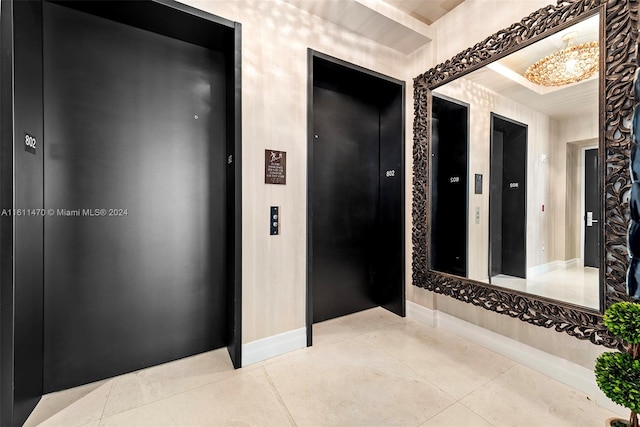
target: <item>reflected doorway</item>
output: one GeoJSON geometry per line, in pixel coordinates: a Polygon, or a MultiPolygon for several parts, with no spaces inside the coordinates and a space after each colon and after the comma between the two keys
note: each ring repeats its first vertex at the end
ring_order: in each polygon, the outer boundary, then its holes
{"type": "Polygon", "coordinates": [[[502,275],[522,278],[526,278],[527,267],[526,260],[526,211],[527,137],[527,125],[491,113],[491,153],[489,213],[490,223],[490,277],[502,275]]]}
{"type": "Polygon", "coordinates": [[[600,219],[599,214],[599,207],[598,162],[598,148],[588,148],[583,151],[584,180],[583,193],[584,202],[583,213],[583,231],[584,235],[583,250],[584,266],[598,268],[599,260],[599,228],[598,223],[600,219]]]}
{"type": "Polygon", "coordinates": [[[434,93],[432,108],[432,152],[431,165],[432,169],[431,256],[431,268],[437,271],[467,277],[468,217],[468,162],[469,126],[469,105],[434,93]]]}

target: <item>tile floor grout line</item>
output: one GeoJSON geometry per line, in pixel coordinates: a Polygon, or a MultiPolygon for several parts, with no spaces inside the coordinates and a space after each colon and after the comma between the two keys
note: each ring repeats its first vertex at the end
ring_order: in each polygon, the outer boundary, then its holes
{"type": "MultiPolygon", "coordinates": [[[[146,401],[140,405],[110,414],[106,416],[105,415],[106,408],[113,389],[114,383],[119,379],[136,374],[147,369],[152,369],[162,365],[157,365],[148,368],[119,375],[108,379],[108,383],[110,386],[108,395],[99,418],[95,420],[99,422],[103,419],[128,412],[167,399],[172,398],[184,393],[188,392],[235,377],[245,372],[255,370],[260,368],[260,366],[247,367],[233,370],[229,376],[225,376],[193,387],[187,388],[179,392],[148,401],[146,401]]],[[[55,415],[55,413],[47,418],[47,420],[55,415]]]]}
{"type": "MultiPolygon", "coordinates": [[[[225,376],[212,381],[189,388],[185,388],[185,389],[175,393],[145,402],[138,406],[114,413],[104,417],[104,409],[102,414],[104,418],[108,418],[112,416],[127,412],[131,410],[143,407],[148,405],[154,403],[167,399],[175,397],[184,393],[196,390],[234,377],[241,374],[241,370],[251,371],[260,368],[258,367],[251,368],[244,368],[234,369],[229,376],[225,376]]],[[[130,375],[131,373],[127,374],[122,375],[130,375]]],[[[106,403],[105,406],[106,409],[106,403]]]]}
{"type": "MultiPolygon", "coordinates": [[[[105,417],[103,408],[103,418],[108,418],[138,409],[164,400],[171,399],[180,395],[202,388],[206,387],[210,385],[215,384],[234,377],[241,374],[240,370],[245,368],[241,368],[239,369],[233,369],[233,374],[227,377],[220,378],[220,379],[202,384],[198,386],[182,390],[182,391],[156,399],[145,402],[143,404],[118,412],[109,415],[105,417]]],[[[256,367],[246,371],[258,369],[260,367],[256,367]]],[[[129,375],[128,373],[123,375],[129,375]]]]}
{"type": "Polygon", "coordinates": [[[147,406],[160,402],[164,400],[172,399],[178,396],[207,386],[214,383],[209,383],[174,394],[157,399],[152,401],[146,402],[140,405],[106,416],[103,416],[100,420],[100,424],[103,419],[106,419],[125,414],[128,412],[134,411],[147,406]]]}
{"type": "Polygon", "coordinates": [[[519,363],[514,361],[511,359],[504,356],[507,359],[512,361],[513,363],[514,364],[502,372],[496,375],[484,382],[480,385],[471,391],[460,397],[459,401],[474,393],[488,384],[493,381],[504,375],[511,370],[519,366],[519,363]]]}
{"type": "MultiPolygon", "coordinates": [[[[438,385],[407,364],[405,362],[386,350],[386,349],[381,347],[377,345],[372,341],[365,337],[364,337],[369,343],[378,349],[382,351],[395,360],[413,372],[419,377],[439,390],[443,393],[455,400],[455,404],[459,399],[453,396],[444,390],[438,385]]],[[[377,331],[371,331],[376,332],[377,331]]]]}
{"type": "MultiPolygon", "coordinates": [[[[479,414],[478,414],[462,402],[463,399],[476,391],[490,382],[503,375],[507,372],[516,367],[518,363],[510,359],[514,364],[504,371],[489,379],[475,389],[458,398],[450,394],[437,385],[390,352],[384,348],[379,346],[368,338],[364,336],[367,341],[375,347],[382,351],[412,371],[419,377],[435,387],[443,393],[455,400],[452,403],[422,422],[416,427],[419,427],[429,422],[429,421],[458,403],[462,405],[481,418],[491,426],[495,426],[494,424],[479,414]]],[[[379,331],[386,328],[377,329],[371,332],[371,333],[379,331]]],[[[370,333],[367,333],[362,335],[367,335],[370,333]]]]}
{"type": "Polygon", "coordinates": [[[288,417],[292,423],[293,426],[297,426],[297,424],[290,411],[276,387],[265,366],[262,367],[262,368],[267,379],[278,399],[281,404],[284,408],[288,417]]]}
{"type": "Polygon", "coordinates": [[[496,426],[494,423],[488,420],[482,415],[478,413],[471,408],[460,401],[459,403],[465,408],[470,411],[477,416],[488,423],[488,424],[492,426],[496,426]]]}
{"type": "Polygon", "coordinates": [[[104,415],[104,413],[110,398],[114,383],[115,383],[115,379],[111,381],[109,381],[109,383],[110,387],[101,412],[100,416],[98,420],[98,425],[100,424],[104,415]]]}
{"type": "MultiPolygon", "coordinates": [[[[54,412],[50,413],[42,420],[35,425],[37,427],[42,425],[46,423],[58,415],[62,412],[75,404],[79,401],[85,398],[89,395],[93,393],[100,388],[104,386],[109,385],[109,391],[101,412],[100,416],[95,419],[81,425],[79,427],[97,422],[99,424],[105,409],[107,402],[109,396],[112,388],[112,381],[107,380],[107,381],[88,392],[83,394],[72,402],[60,409],[54,412]]],[[[53,392],[43,396],[44,397],[52,395],[50,394],[63,393],[67,390],[60,390],[62,391],[53,392]]],[[[33,413],[38,408],[36,407],[30,416],[34,414],[33,413]]],[[[42,400],[37,404],[39,405],[44,401],[42,400]]],[[[52,400],[51,398],[47,398],[46,401],[52,400]]],[[[26,420],[29,421],[29,418],[26,420]]]]}
{"type": "MultiPolygon", "coordinates": [[[[384,348],[377,346],[376,343],[365,337],[364,338],[377,348],[385,352],[392,357],[409,368],[422,378],[432,384],[440,390],[454,399],[456,399],[456,403],[457,402],[473,393],[490,382],[505,374],[512,369],[521,364],[508,357],[489,349],[493,353],[512,362],[513,365],[489,379],[483,383],[473,390],[458,398],[451,395],[417,371],[389,352],[384,348]]],[[[473,342],[463,337],[459,337],[462,339],[473,343],[473,342]]]]}
{"type": "Polygon", "coordinates": [[[494,426],[496,425],[488,420],[483,416],[475,411],[470,407],[461,401],[465,398],[474,393],[488,384],[493,381],[504,375],[510,371],[514,369],[520,365],[519,363],[508,358],[507,359],[511,360],[514,364],[504,371],[485,382],[477,388],[461,397],[457,402],[484,420],[490,425],[494,426]]]}
{"type": "MultiPolygon", "coordinates": [[[[376,348],[382,351],[405,367],[414,372],[416,376],[422,379],[453,400],[453,402],[419,424],[416,426],[419,427],[423,425],[441,413],[445,411],[453,406],[461,400],[454,396],[453,396],[444,390],[439,386],[407,364],[405,362],[386,350],[385,348],[379,346],[374,342],[369,339],[365,336],[363,338],[376,348]]],[[[378,331],[382,329],[377,329],[369,333],[372,333],[378,331]]]]}

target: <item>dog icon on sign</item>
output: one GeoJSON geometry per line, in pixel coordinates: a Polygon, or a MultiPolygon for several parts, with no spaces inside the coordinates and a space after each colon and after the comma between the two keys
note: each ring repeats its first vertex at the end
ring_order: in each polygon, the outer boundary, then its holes
{"type": "Polygon", "coordinates": [[[271,151],[270,156],[270,162],[276,162],[282,159],[282,152],[277,152],[271,151]]]}

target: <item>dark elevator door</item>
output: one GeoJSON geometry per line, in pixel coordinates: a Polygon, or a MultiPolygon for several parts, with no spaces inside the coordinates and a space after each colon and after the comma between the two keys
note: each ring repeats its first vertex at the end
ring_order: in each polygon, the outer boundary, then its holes
{"type": "Polygon", "coordinates": [[[491,141],[490,196],[490,254],[491,258],[490,273],[492,277],[499,274],[503,274],[516,277],[526,278],[526,202],[527,146],[527,126],[492,114],[491,119],[492,136],[491,141]]]}
{"type": "Polygon", "coordinates": [[[585,185],[584,191],[585,205],[585,216],[583,224],[585,229],[584,250],[584,266],[599,268],[599,252],[600,242],[599,212],[600,192],[598,177],[598,149],[585,150],[584,168],[585,177],[584,181],[585,185]]]}
{"type": "Polygon", "coordinates": [[[467,276],[468,195],[468,123],[469,107],[465,104],[433,95],[432,100],[432,153],[431,238],[430,260],[432,269],[465,277],[467,276]]]}
{"type": "Polygon", "coordinates": [[[209,49],[45,2],[44,6],[45,208],[51,212],[45,219],[45,392],[58,390],[224,346],[226,339],[225,250],[224,62],[222,55],[209,49]]]}
{"type": "Polygon", "coordinates": [[[379,199],[379,112],[376,106],[346,94],[314,86],[314,132],[317,136],[313,145],[313,279],[314,286],[313,303],[313,321],[317,322],[377,306],[373,301],[373,263],[375,252],[379,199]]]}

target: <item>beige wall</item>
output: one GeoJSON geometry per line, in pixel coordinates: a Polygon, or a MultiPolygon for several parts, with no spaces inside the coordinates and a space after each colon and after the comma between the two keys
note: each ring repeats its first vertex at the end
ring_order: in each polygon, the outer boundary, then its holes
{"type": "Polygon", "coordinates": [[[438,43],[433,42],[407,56],[350,32],[280,1],[184,0],[187,4],[242,24],[243,219],[243,344],[305,327],[306,288],[306,176],[307,48],[311,48],[407,82],[406,192],[407,198],[406,213],[407,299],[431,308],[435,308],[589,367],[594,356],[603,349],[556,332],[537,327],[432,293],[411,286],[411,173],[412,167],[413,77],[500,29],[520,19],[550,1],[484,0],[468,0],[435,25],[438,43]],[[286,186],[264,185],[263,180],[263,152],[269,148],[287,151],[288,177],[286,186]],[[266,219],[270,205],[281,206],[281,236],[270,237],[266,219]]]}
{"type": "MultiPolygon", "coordinates": [[[[242,163],[243,207],[243,344],[305,327],[306,293],[306,258],[307,66],[307,47],[402,80],[407,78],[405,55],[341,28],[281,1],[187,0],[187,4],[242,24],[242,121],[243,143],[242,163]],[[264,149],[283,150],[287,152],[287,185],[264,185],[264,149]],[[269,236],[268,223],[269,208],[272,204],[281,207],[281,236],[269,236]]],[[[408,101],[407,111],[410,118],[412,107],[408,101]]]]}

